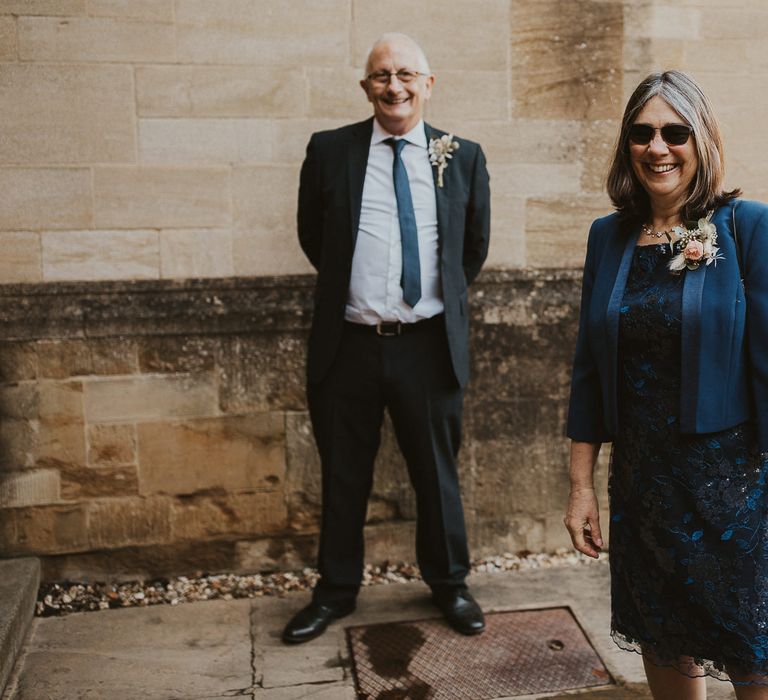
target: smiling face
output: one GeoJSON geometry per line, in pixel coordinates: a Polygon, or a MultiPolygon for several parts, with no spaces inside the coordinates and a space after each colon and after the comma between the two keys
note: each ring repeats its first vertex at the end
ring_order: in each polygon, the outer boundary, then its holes
{"type": "MultiPolygon", "coordinates": [[[[426,103],[429,99],[435,79],[434,75],[418,75],[412,82],[403,84],[394,75],[383,85],[369,79],[364,79],[360,83],[373,107],[374,115],[379,123],[385,130],[394,135],[401,135],[407,133],[422,119],[426,103]]],[[[397,38],[383,41],[375,45],[369,57],[367,69],[368,74],[384,71],[393,73],[402,70],[428,73],[423,56],[416,45],[404,39],[397,38]]]]}
{"type": "MultiPolygon", "coordinates": [[[[685,144],[679,145],[670,145],[664,142],[658,129],[649,144],[641,145],[629,141],[629,153],[633,170],[641,185],[648,193],[653,210],[662,210],[679,209],[686,200],[692,182],[697,172],[698,160],[694,137],[692,133],[685,144]]],[[[680,115],[674,110],[658,95],[648,101],[638,115],[633,123],[649,125],[657,129],[669,124],[686,124],[680,115]]]]}

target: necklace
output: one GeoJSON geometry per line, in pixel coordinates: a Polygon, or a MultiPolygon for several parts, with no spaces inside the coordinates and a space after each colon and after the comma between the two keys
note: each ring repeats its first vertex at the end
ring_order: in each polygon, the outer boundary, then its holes
{"type": "Polygon", "coordinates": [[[641,225],[641,230],[644,235],[653,238],[661,238],[665,236],[671,241],[671,235],[674,231],[674,227],[664,230],[655,230],[652,225],[645,223],[641,225]]]}

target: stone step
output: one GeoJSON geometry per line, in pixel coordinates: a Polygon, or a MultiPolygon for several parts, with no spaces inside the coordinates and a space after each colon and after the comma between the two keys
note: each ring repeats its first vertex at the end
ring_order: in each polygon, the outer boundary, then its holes
{"type": "Polygon", "coordinates": [[[6,686],[19,652],[27,634],[33,617],[36,597],[40,581],[40,562],[34,558],[19,558],[15,559],[0,560],[0,695],[6,686]]]}

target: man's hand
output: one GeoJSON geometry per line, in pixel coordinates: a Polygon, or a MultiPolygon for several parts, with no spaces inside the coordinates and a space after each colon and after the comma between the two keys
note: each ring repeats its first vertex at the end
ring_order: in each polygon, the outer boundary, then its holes
{"type": "Polygon", "coordinates": [[[603,545],[599,520],[599,507],[594,488],[580,487],[571,490],[566,514],[564,518],[564,524],[568,530],[575,548],[590,557],[597,558],[603,545]]]}

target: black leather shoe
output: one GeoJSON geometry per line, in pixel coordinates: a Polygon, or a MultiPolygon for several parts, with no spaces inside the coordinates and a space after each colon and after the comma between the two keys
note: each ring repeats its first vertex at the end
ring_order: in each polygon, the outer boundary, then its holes
{"type": "Polygon", "coordinates": [[[350,614],[355,610],[356,602],[354,600],[345,602],[329,604],[312,603],[301,610],[289,621],[284,630],[282,636],[283,641],[288,644],[296,644],[309,641],[321,635],[332,621],[350,614]]]}
{"type": "Polygon", "coordinates": [[[481,633],[485,628],[484,615],[479,605],[467,590],[461,589],[452,589],[447,591],[433,592],[433,603],[440,609],[449,625],[458,632],[465,635],[475,635],[481,633]]]}

